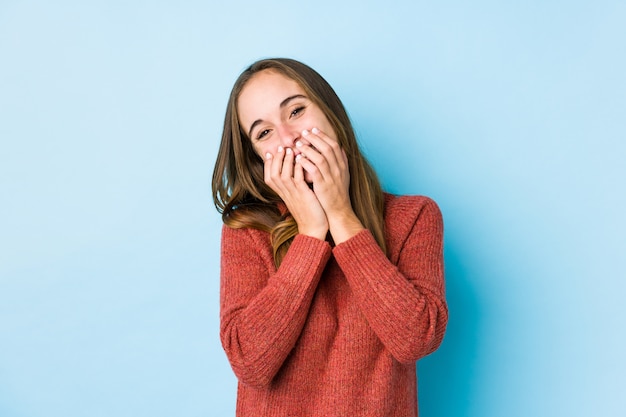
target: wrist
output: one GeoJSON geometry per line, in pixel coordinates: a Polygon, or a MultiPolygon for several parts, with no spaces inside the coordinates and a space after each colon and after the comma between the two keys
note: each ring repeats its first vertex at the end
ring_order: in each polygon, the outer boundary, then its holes
{"type": "Polygon", "coordinates": [[[315,238],[321,240],[326,240],[326,238],[328,231],[328,227],[320,227],[310,228],[312,227],[306,228],[300,228],[299,226],[298,233],[300,234],[315,238]]]}
{"type": "Polygon", "coordinates": [[[345,242],[360,232],[365,229],[365,228],[354,212],[352,212],[341,215],[329,217],[329,229],[335,245],[345,242]]]}

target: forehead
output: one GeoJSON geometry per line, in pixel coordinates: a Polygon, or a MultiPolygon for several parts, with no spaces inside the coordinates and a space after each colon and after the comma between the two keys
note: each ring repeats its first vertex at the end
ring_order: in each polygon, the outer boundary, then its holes
{"type": "Polygon", "coordinates": [[[259,119],[264,120],[280,110],[280,103],[287,98],[296,94],[306,95],[302,87],[295,81],[276,71],[270,70],[263,70],[252,77],[243,88],[237,101],[238,115],[243,127],[247,129],[254,121],[259,119]]]}

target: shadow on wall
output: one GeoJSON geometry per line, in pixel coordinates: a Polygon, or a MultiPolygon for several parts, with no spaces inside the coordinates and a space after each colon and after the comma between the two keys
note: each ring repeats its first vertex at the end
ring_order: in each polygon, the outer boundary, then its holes
{"type": "Polygon", "coordinates": [[[462,254],[453,241],[446,240],[445,245],[446,288],[449,311],[449,321],[444,341],[437,351],[418,362],[418,378],[419,410],[420,416],[469,417],[471,413],[472,399],[474,395],[475,367],[477,361],[481,320],[480,300],[472,284],[473,274],[468,268],[462,254]]]}

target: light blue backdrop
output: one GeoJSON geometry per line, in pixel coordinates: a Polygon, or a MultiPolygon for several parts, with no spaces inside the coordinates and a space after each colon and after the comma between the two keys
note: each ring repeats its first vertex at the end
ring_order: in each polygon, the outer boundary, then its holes
{"type": "Polygon", "coordinates": [[[364,148],[389,191],[429,195],[439,203],[445,217],[447,284],[451,320],[442,349],[418,363],[421,415],[454,417],[551,416],[626,416],[624,349],[625,293],[626,67],[626,3],[617,1],[438,2],[294,1],[74,1],[0,1],[0,417],[164,416],[234,416],[236,383],[218,339],[218,285],[220,220],[210,199],[210,181],[227,95],[238,73],[255,59],[270,56],[296,57],[318,69],[335,87],[350,112],[364,148]]]}

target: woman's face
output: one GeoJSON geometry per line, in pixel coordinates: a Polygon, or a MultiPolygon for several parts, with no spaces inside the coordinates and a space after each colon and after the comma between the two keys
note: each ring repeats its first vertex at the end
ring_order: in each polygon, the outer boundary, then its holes
{"type": "Polygon", "coordinates": [[[276,71],[270,70],[261,71],[253,76],[244,87],[238,98],[238,115],[242,128],[248,135],[257,154],[264,159],[267,152],[275,156],[279,146],[293,149],[295,156],[300,153],[294,143],[302,137],[303,130],[319,129],[336,142],[336,135],[329,121],[319,107],[312,102],[298,83],[276,71]]]}

